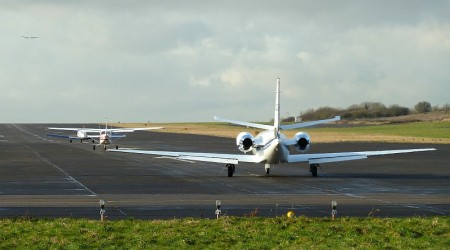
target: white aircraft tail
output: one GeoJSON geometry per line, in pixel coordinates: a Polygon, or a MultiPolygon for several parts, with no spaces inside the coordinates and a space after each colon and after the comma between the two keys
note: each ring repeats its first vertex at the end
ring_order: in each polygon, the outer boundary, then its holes
{"type": "Polygon", "coordinates": [[[274,129],[275,131],[279,131],[280,129],[280,78],[277,79],[276,94],[275,107],[274,124],[274,129]]]}
{"type": "Polygon", "coordinates": [[[335,116],[334,118],[322,120],[307,122],[285,125],[281,125],[280,110],[280,78],[277,79],[276,94],[275,107],[274,124],[273,126],[269,125],[239,121],[226,119],[214,115],[214,119],[217,121],[225,122],[242,126],[268,130],[274,130],[277,134],[279,130],[285,130],[294,129],[312,126],[316,125],[340,120],[340,116],[335,116]]]}

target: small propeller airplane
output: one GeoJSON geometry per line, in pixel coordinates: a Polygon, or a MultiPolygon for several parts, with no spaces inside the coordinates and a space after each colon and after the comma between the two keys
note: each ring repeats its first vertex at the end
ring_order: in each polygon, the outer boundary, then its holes
{"type": "MultiPolygon", "coordinates": [[[[96,146],[103,145],[103,147],[106,151],[107,145],[111,144],[118,139],[126,137],[126,135],[121,133],[128,133],[137,131],[163,129],[163,127],[134,128],[108,128],[107,122],[104,129],[98,128],[65,128],[49,127],[46,129],[53,130],[76,131],[76,136],[65,135],[61,134],[52,134],[48,133],[47,136],[70,139],[70,144],[75,139],[79,139],[82,144],[84,140],[92,140],[92,143],[98,143],[95,145],[93,145],[93,150],[96,150],[96,146]]],[[[118,144],[114,147],[118,150],[118,144]]]]}
{"type": "Polygon", "coordinates": [[[326,163],[365,159],[372,156],[418,152],[436,150],[433,148],[411,149],[395,150],[328,153],[305,154],[310,149],[311,141],[310,136],[305,132],[299,132],[289,139],[280,131],[284,130],[297,129],[341,120],[339,116],[329,119],[307,122],[285,125],[280,125],[280,79],[277,80],[274,125],[268,125],[246,122],[225,119],[215,116],[215,120],[232,124],[266,130],[253,137],[249,132],[241,132],[236,139],[236,144],[239,150],[245,153],[252,152],[252,155],[242,154],[197,153],[193,152],[152,151],[122,148],[124,149],[110,149],[111,152],[116,152],[142,154],[165,156],[168,158],[187,161],[199,161],[219,163],[224,163],[228,170],[228,177],[232,177],[235,172],[235,166],[240,162],[258,163],[265,164],[265,173],[269,174],[270,168],[279,163],[294,163],[305,162],[309,163],[311,175],[316,177],[319,164],[326,163]],[[302,154],[290,154],[289,150],[289,146],[293,146],[302,154]]]}
{"type": "Polygon", "coordinates": [[[22,36],[23,38],[28,39],[36,39],[40,37],[35,36],[22,36]]]}

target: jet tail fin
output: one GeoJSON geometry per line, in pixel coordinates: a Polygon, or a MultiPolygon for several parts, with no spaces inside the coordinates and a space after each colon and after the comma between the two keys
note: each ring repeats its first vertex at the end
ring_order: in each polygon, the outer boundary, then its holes
{"type": "Polygon", "coordinates": [[[275,107],[274,126],[261,124],[239,121],[226,119],[216,116],[213,117],[217,121],[225,122],[238,125],[243,126],[261,129],[267,130],[271,130],[275,131],[284,130],[294,129],[312,126],[316,125],[340,120],[340,116],[335,116],[334,118],[322,120],[307,122],[293,124],[285,125],[281,125],[280,112],[280,78],[278,78],[277,81],[276,94],[275,107]]]}
{"type": "Polygon", "coordinates": [[[279,131],[280,127],[281,120],[280,119],[280,78],[278,78],[277,81],[276,93],[275,108],[274,123],[274,127],[276,131],[279,131]]]}

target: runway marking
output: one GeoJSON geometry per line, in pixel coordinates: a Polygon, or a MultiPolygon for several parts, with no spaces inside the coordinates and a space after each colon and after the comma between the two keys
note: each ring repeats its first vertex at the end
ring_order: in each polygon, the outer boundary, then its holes
{"type": "Polygon", "coordinates": [[[368,199],[370,200],[377,201],[381,203],[389,204],[399,206],[413,209],[422,210],[433,212],[443,215],[447,214],[444,212],[439,211],[440,209],[435,208],[431,207],[421,206],[416,206],[405,204],[400,204],[388,201],[377,199],[368,199]]]}
{"type": "Polygon", "coordinates": [[[53,142],[53,140],[41,137],[41,136],[28,131],[22,128],[15,124],[11,124],[19,130],[25,133],[35,137],[44,141],[53,142]]]}
{"type": "Polygon", "coordinates": [[[22,144],[25,147],[35,154],[38,158],[55,168],[65,175],[70,180],[78,184],[91,194],[87,196],[98,196],[97,194],[88,188],[80,182],[74,178],[61,168],[55,164],[51,162],[47,159],[43,157],[37,152],[30,147],[22,144]]]}
{"type": "MultiPolygon", "coordinates": [[[[20,144],[25,147],[35,154],[38,158],[57,169],[58,170],[65,175],[69,181],[72,181],[76,183],[82,187],[82,188],[92,194],[88,195],[84,195],[82,196],[95,197],[99,197],[99,195],[98,195],[83,184],[74,178],[61,168],[57,165],[51,162],[47,159],[43,157],[37,152],[30,147],[26,145],[20,144]]],[[[15,124],[11,124],[14,126],[18,129],[28,134],[33,135],[38,138],[45,141],[53,142],[54,141],[43,138],[23,129],[15,124]]],[[[129,216],[119,208],[114,206],[111,206],[114,208],[119,212],[125,216],[129,216]]]]}
{"type": "Polygon", "coordinates": [[[364,199],[367,197],[358,195],[347,193],[341,193],[344,194],[350,197],[359,198],[364,199]]]}
{"type": "MultiPolygon", "coordinates": [[[[331,193],[333,193],[329,195],[342,195],[354,198],[363,199],[371,201],[376,201],[380,203],[388,204],[402,207],[420,210],[426,210],[424,211],[434,212],[443,215],[447,214],[444,212],[440,212],[443,210],[437,208],[422,206],[416,206],[404,204],[401,204],[385,200],[378,199],[372,198],[368,198],[364,196],[357,195],[349,193],[345,193],[330,189],[326,189],[315,186],[303,184],[300,184],[300,185],[325,192],[331,193]]],[[[298,185],[299,184],[291,181],[287,181],[293,184],[297,184],[298,185]]]]}

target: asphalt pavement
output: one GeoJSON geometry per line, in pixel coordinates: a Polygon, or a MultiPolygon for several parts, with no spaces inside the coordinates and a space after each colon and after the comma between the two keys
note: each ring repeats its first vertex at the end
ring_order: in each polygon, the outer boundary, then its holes
{"type": "MultiPolygon", "coordinates": [[[[221,215],[252,216],[281,216],[292,210],[298,216],[326,217],[331,215],[331,202],[336,200],[338,216],[386,217],[427,216],[450,215],[450,145],[442,144],[433,145],[419,144],[368,143],[331,143],[313,144],[309,153],[401,149],[435,147],[437,151],[375,157],[357,161],[323,164],[316,178],[312,177],[307,164],[283,164],[271,169],[271,175],[264,175],[264,164],[240,164],[236,166],[236,174],[231,178],[227,177],[227,172],[222,164],[198,162],[185,162],[151,156],[106,152],[99,146],[94,152],[91,142],[81,142],[46,136],[48,126],[74,127],[74,124],[0,124],[0,217],[58,217],[99,218],[99,200],[106,200],[105,208],[108,219],[158,219],[192,217],[215,218],[216,200],[221,200],[221,215]]],[[[118,141],[120,147],[162,150],[200,152],[239,153],[233,139],[207,136],[138,131],[118,141]]]]}

